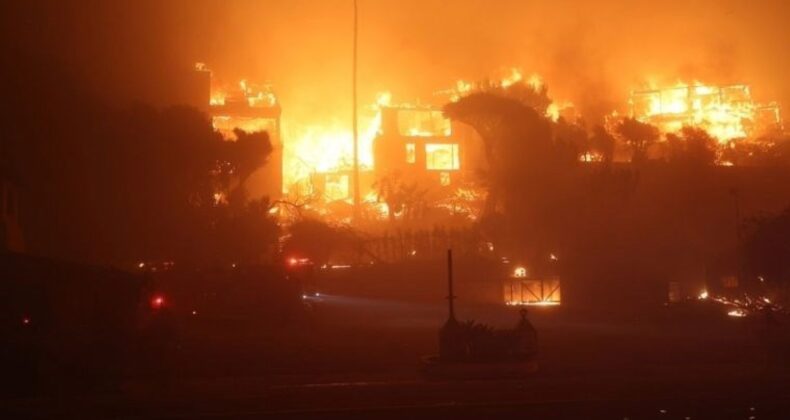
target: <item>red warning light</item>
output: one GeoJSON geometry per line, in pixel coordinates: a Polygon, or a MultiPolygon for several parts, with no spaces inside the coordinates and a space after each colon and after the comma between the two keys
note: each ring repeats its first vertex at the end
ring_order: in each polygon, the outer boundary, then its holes
{"type": "Polygon", "coordinates": [[[152,309],[160,309],[164,307],[166,303],[166,300],[164,296],[160,294],[159,294],[152,296],[150,303],[152,309]]]}

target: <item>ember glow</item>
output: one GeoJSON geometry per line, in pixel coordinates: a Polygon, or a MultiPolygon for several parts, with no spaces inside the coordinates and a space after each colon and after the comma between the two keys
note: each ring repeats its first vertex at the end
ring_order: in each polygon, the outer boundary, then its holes
{"type": "Polygon", "coordinates": [[[166,300],[164,295],[160,294],[155,294],[157,295],[152,296],[150,300],[150,304],[151,308],[156,310],[164,308],[166,304],[166,300]]]}
{"type": "Polygon", "coordinates": [[[774,304],[770,298],[763,296],[757,296],[745,293],[737,297],[714,294],[710,294],[706,291],[701,293],[698,299],[713,304],[723,307],[729,317],[740,318],[752,316],[758,314],[771,313],[769,314],[782,313],[786,310],[780,305],[774,304]]]}

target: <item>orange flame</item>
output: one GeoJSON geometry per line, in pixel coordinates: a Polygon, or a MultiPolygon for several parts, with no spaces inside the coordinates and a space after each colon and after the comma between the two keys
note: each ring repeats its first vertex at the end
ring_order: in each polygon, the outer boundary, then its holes
{"type": "MultiPolygon", "coordinates": [[[[760,130],[757,113],[764,107],[753,102],[749,85],[733,85],[721,86],[707,85],[696,81],[690,84],[678,83],[673,86],[632,92],[630,103],[632,117],[656,125],[664,132],[675,132],[686,126],[691,126],[704,129],[722,143],[751,136],[756,131],[760,130]]],[[[775,123],[779,124],[777,109],[775,123]]]]}

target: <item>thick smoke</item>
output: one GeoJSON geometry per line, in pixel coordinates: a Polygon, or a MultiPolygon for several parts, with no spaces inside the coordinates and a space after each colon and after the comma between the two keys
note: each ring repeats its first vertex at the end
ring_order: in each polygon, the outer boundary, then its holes
{"type": "MultiPolygon", "coordinates": [[[[571,101],[591,117],[624,106],[630,89],[649,83],[696,79],[713,83],[750,82],[756,99],[790,104],[790,83],[783,72],[789,59],[785,43],[790,30],[784,23],[790,15],[790,6],[781,1],[700,0],[696,1],[579,1],[463,0],[360,0],[360,98],[371,103],[378,91],[391,90],[396,101],[434,101],[433,92],[450,86],[456,79],[481,80],[504,67],[515,67],[544,75],[554,98],[571,101]]],[[[274,83],[288,116],[295,119],[349,118],[352,23],[352,0],[287,0],[253,1],[174,0],[166,1],[110,2],[82,1],[65,6],[56,1],[24,2],[5,12],[5,29],[15,46],[54,55],[91,79],[109,97],[166,103],[168,83],[197,60],[206,62],[224,79],[235,80],[242,77],[274,83]]]]}

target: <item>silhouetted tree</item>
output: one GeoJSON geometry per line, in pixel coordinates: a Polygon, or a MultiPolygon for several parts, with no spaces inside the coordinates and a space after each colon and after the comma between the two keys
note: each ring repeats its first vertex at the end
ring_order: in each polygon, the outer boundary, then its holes
{"type": "Polygon", "coordinates": [[[613,160],[616,141],[613,135],[607,131],[602,125],[596,125],[593,130],[593,133],[590,139],[591,148],[601,155],[606,168],[610,168],[613,160]]]}
{"type": "Polygon", "coordinates": [[[269,216],[270,204],[267,197],[248,201],[238,194],[234,194],[227,205],[218,206],[213,228],[214,236],[213,246],[207,258],[217,260],[221,262],[240,262],[256,264],[264,262],[276,254],[275,246],[277,242],[279,229],[269,216]]]}
{"type": "Polygon", "coordinates": [[[449,118],[469,124],[477,130],[484,142],[488,166],[488,198],[484,215],[485,225],[505,227],[507,231],[501,233],[514,239],[513,244],[516,253],[534,258],[557,245],[571,207],[567,205],[574,190],[576,155],[566,141],[553,137],[551,121],[532,108],[516,100],[487,93],[479,93],[468,96],[446,106],[445,113],[449,118]],[[504,223],[493,222],[501,217],[496,214],[500,212],[504,223]]]}
{"type": "Polygon", "coordinates": [[[578,161],[580,157],[591,150],[590,139],[584,126],[574,123],[570,123],[561,116],[554,125],[554,141],[560,149],[565,154],[565,158],[572,162],[578,161]]]}
{"type": "Polygon", "coordinates": [[[483,83],[478,89],[478,91],[512,99],[535,110],[539,115],[545,115],[549,106],[553,103],[548,94],[548,87],[544,84],[531,84],[522,80],[504,87],[501,83],[483,83]]]}
{"type": "Polygon", "coordinates": [[[523,154],[518,156],[529,160],[536,156],[546,156],[551,148],[550,128],[548,122],[533,109],[514,99],[490,93],[474,93],[444,106],[444,112],[448,118],[465,123],[473,127],[482,138],[486,159],[489,191],[484,214],[493,214],[500,198],[501,181],[505,181],[503,174],[508,173],[513,163],[522,164],[527,162],[511,162],[510,160],[519,149],[528,148],[529,155],[523,154]]]}
{"type": "Polygon", "coordinates": [[[389,220],[394,223],[396,213],[403,213],[403,220],[412,220],[418,216],[421,208],[425,206],[425,197],[428,190],[420,187],[420,184],[416,181],[410,181],[406,180],[401,172],[397,171],[391,171],[377,179],[373,186],[376,190],[379,199],[386,203],[388,208],[389,220]]]}
{"type": "Polygon", "coordinates": [[[235,141],[223,142],[223,148],[224,160],[233,164],[233,175],[238,179],[238,185],[244,185],[245,182],[253,172],[265,165],[273,150],[271,141],[268,133],[264,131],[249,133],[237,128],[234,129],[235,141]]]}
{"type": "Polygon", "coordinates": [[[313,219],[306,219],[297,222],[290,226],[287,239],[282,247],[286,256],[295,256],[303,258],[308,258],[315,264],[319,266],[329,263],[333,253],[341,253],[350,249],[354,249],[356,244],[355,237],[349,230],[332,226],[322,221],[313,219]]]}
{"type": "Polygon", "coordinates": [[[700,166],[709,166],[715,164],[717,156],[717,143],[715,139],[702,129],[691,127],[684,127],[679,134],[675,134],[671,133],[666,135],[667,142],[669,147],[669,153],[668,158],[670,162],[699,167],[700,166]]]}
{"type": "MultiPolygon", "coordinates": [[[[207,255],[215,256],[221,218],[241,216],[250,221],[241,211],[227,209],[229,197],[240,193],[241,183],[251,172],[264,163],[272,147],[265,133],[240,135],[240,141],[226,142],[214,130],[208,117],[193,109],[178,106],[161,110],[142,105],[121,108],[109,106],[91,95],[89,90],[55,63],[22,57],[1,81],[6,98],[0,119],[7,132],[0,139],[0,147],[24,188],[23,212],[27,242],[32,252],[58,257],[101,263],[122,264],[142,260],[170,260],[204,262],[207,255]]],[[[273,222],[263,213],[263,221],[273,227],[273,222]]],[[[266,244],[255,246],[262,250],[266,244]]]]}
{"type": "Polygon", "coordinates": [[[632,149],[632,163],[643,163],[647,158],[647,153],[650,146],[660,138],[660,132],[656,127],[646,123],[643,123],[633,118],[626,118],[618,124],[616,128],[617,132],[632,149]]]}
{"type": "Polygon", "coordinates": [[[744,247],[745,266],[748,272],[754,277],[761,276],[768,286],[778,287],[787,293],[790,279],[790,208],[775,217],[765,217],[755,220],[754,229],[745,242],[744,247]]]}
{"type": "Polygon", "coordinates": [[[726,147],[722,147],[718,150],[721,154],[721,160],[730,162],[737,166],[790,166],[790,136],[786,135],[768,135],[757,138],[752,141],[737,141],[729,143],[726,147]]]}

